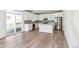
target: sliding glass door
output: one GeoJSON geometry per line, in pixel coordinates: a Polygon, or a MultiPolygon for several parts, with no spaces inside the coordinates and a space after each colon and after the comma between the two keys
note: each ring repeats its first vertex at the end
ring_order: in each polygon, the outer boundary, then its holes
{"type": "Polygon", "coordinates": [[[16,32],[18,32],[22,30],[22,15],[18,14],[16,16],[16,32]]]}
{"type": "Polygon", "coordinates": [[[10,34],[15,32],[14,28],[15,24],[15,15],[12,13],[6,13],[6,30],[7,34],[10,34]]]}
{"type": "Polygon", "coordinates": [[[23,22],[22,24],[23,21],[22,12],[16,11],[7,11],[6,14],[6,30],[7,34],[10,34],[22,31],[22,26],[23,22]]]}

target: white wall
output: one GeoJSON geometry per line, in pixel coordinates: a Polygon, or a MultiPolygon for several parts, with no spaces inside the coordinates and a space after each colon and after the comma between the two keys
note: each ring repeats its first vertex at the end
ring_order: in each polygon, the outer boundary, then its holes
{"type": "Polygon", "coordinates": [[[75,10],[77,11],[73,10],[66,10],[63,12],[64,14],[63,13],[64,17],[64,21],[63,19],[64,26],[64,30],[65,36],[67,40],[69,47],[75,48],[76,46],[76,48],[79,47],[79,35],[78,37],[79,31],[79,22],[78,24],[79,20],[79,11],[75,10]]]}
{"type": "Polygon", "coordinates": [[[6,33],[6,11],[4,10],[0,10],[0,38],[5,37],[6,33]]]}

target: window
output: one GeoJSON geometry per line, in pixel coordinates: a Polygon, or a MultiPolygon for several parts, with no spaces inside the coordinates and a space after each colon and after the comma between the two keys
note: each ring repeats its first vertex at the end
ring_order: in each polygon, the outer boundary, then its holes
{"type": "Polygon", "coordinates": [[[21,31],[22,25],[22,15],[17,14],[16,17],[16,32],[21,31]]]}
{"type": "Polygon", "coordinates": [[[14,33],[15,20],[15,15],[12,13],[6,13],[6,28],[7,34],[14,33]]]}
{"type": "Polygon", "coordinates": [[[23,20],[23,16],[22,18],[23,14],[21,11],[6,11],[6,28],[7,34],[11,34],[17,32],[22,31],[22,26],[23,22],[22,24],[23,20]]]}

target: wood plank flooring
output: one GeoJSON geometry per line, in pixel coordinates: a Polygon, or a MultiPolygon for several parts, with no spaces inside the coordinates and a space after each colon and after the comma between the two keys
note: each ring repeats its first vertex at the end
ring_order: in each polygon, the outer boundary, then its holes
{"type": "Polygon", "coordinates": [[[36,31],[26,32],[20,33],[13,35],[9,36],[5,38],[0,39],[0,48],[68,48],[68,45],[66,39],[65,40],[64,33],[61,31],[54,31],[54,34],[47,33],[39,32],[37,31],[39,30],[34,30],[36,31]]]}

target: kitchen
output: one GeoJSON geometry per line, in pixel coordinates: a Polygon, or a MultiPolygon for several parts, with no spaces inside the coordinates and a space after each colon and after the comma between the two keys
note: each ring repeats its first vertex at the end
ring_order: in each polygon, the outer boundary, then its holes
{"type": "MultiPolygon", "coordinates": [[[[55,11],[49,10],[50,11],[42,10],[36,10],[34,11],[35,10],[27,12],[28,13],[33,16],[30,17],[32,18],[28,18],[28,15],[25,16],[27,16],[25,20],[26,22],[26,20],[37,21],[38,20],[39,21],[43,21],[45,17],[46,19],[47,17],[48,22],[49,20],[51,22],[49,24],[38,23],[40,24],[36,23],[35,26],[37,28],[39,28],[39,32],[42,32],[53,33],[53,29],[55,28],[55,23],[58,17],[61,18],[63,17],[63,12],[58,10],[58,11],[53,10],[55,11]],[[52,20],[54,22],[51,23],[52,20]],[[34,13],[34,15],[31,14],[34,13]],[[37,12],[38,12],[38,13],[37,14],[37,12]]],[[[32,24],[24,24],[31,28],[30,30],[25,30],[28,31],[32,30],[32,24]]],[[[61,26],[63,27],[63,25],[61,26]]],[[[63,28],[61,29],[63,30],[63,28]]],[[[62,22],[62,21],[61,20],[61,22],[62,22]]]]}

